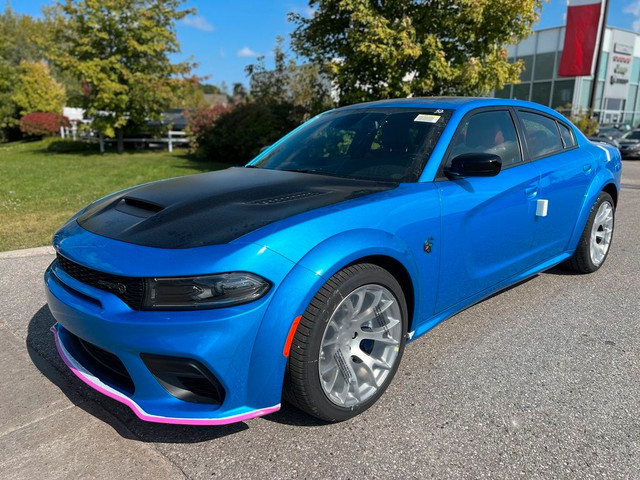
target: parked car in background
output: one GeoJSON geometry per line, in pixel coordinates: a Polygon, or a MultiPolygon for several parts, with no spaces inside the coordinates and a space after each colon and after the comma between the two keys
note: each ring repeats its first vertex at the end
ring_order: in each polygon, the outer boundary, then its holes
{"type": "Polygon", "coordinates": [[[625,132],[613,126],[600,126],[595,136],[600,137],[611,139],[616,139],[623,135],[625,132]]]}
{"type": "Polygon", "coordinates": [[[53,238],[57,257],[45,273],[49,308],[58,323],[52,328],[61,358],[83,382],[130,407],[142,420],[165,423],[216,425],[245,420],[279,410],[282,399],[325,421],[347,420],[372,406],[391,384],[406,345],[445,319],[492,294],[563,262],[576,273],[593,273],[605,263],[611,243],[621,175],[620,153],[612,146],[592,143],[561,114],[537,104],[514,100],[459,98],[413,98],[348,106],[319,115],[262,152],[246,166],[135,186],[96,201],[69,219],[53,238]]]}
{"type": "Polygon", "coordinates": [[[635,129],[626,133],[620,137],[618,141],[620,148],[621,155],[623,159],[635,159],[640,158],[640,129],[635,129]]]}
{"type": "Polygon", "coordinates": [[[588,136],[590,137],[586,137],[591,141],[596,142],[601,142],[612,146],[618,149],[620,148],[620,145],[618,141],[614,139],[602,136],[588,136]]]}

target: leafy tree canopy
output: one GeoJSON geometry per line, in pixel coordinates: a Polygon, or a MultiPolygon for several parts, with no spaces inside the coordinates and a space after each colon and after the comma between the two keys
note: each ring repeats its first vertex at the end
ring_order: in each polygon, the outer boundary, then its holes
{"type": "Polygon", "coordinates": [[[386,98],[429,95],[483,95],[510,82],[517,82],[523,67],[520,62],[508,63],[505,45],[526,37],[537,19],[543,0],[312,0],[308,3],[316,12],[309,19],[296,14],[289,14],[297,26],[292,36],[293,46],[298,53],[325,67],[332,76],[339,90],[341,103],[350,103],[386,98]]]}
{"type": "Polygon", "coordinates": [[[118,150],[123,151],[122,132],[126,125],[141,125],[150,120],[159,120],[163,110],[170,107],[176,91],[181,85],[176,82],[176,78],[188,75],[191,69],[190,62],[172,63],[170,55],[180,51],[175,29],[175,22],[194,11],[190,9],[181,9],[186,0],[63,0],[49,13],[54,19],[55,30],[47,47],[49,58],[82,81],[85,89],[84,106],[88,114],[94,118],[93,126],[108,136],[118,135],[118,150]]]}
{"type": "Polygon", "coordinates": [[[14,90],[18,82],[19,66],[21,61],[35,62],[43,58],[41,48],[33,41],[33,37],[46,30],[44,22],[26,15],[17,14],[8,5],[0,15],[0,131],[0,138],[4,139],[6,135],[5,129],[16,128],[19,122],[19,109],[13,100],[14,90]]]}
{"type": "Polygon", "coordinates": [[[66,94],[64,86],[57,82],[51,74],[48,66],[43,62],[33,62],[21,61],[19,68],[19,72],[16,85],[13,94],[12,99],[20,110],[20,115],[25,115],[35,112],[47,112],[61,114],[66,100],[66,94]]]}
{"type": "Polygon", "coordinates": [[[258,58],[258,63],[247,66],[246,71],[250,78],[250,89],[251,96],[256,102],[268,104],[278,104],[287,103],[306,111],[308,117],[333,107],[333,103],[330,94],[330,82],[326,75],[323,75],[318,65],[314,64],[308,64],[298,65],[295,59],[289,58],[283,47],[284,40],[278,36],[276,46],[273,52],[275,68],[271,70],[266,67],[264,56],[258,58]]]}

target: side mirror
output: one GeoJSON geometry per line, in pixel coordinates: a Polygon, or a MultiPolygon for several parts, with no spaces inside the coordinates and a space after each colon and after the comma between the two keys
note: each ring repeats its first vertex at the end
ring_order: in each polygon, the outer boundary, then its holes
{"type": "Polygon", "coordinates": [[[453,159],[450,167],[443,172],[450,178],[473,177],[486,177],[495,176],[501,171],[502,163],[500,156],[494,154],[484,153],[466,153],[458,156],[453,159]]]}

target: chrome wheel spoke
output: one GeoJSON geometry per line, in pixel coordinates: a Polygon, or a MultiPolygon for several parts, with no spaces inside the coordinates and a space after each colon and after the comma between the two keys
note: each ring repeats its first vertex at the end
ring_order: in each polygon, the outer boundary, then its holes
{"type": "Polygon", "coordinates": [[[399,345],[399,341],[386,333],[386,330],[380,329],[376,331],[363,331],[360,338],[365,339],[386,343],[392,345],[399,345]]]}
{"type": "Polygon", "coordinates": [[[337,405],[347,407],[355,406],[373,396],[384,383],[397,360],[402,334],[401,311],[398,303],[391,291],[381,285],[369,284],[358,288],[346,296],[334,312],[327,324],[321,346],[318,366],[323,390],[329,399],[337,405]]]}
{"type": "Polygon", "coordinates": [[[614,216],[613,206],[605,200],[600,206],[595,216],[591,231],[589,248],[591,260],[594,265],[599,266],[604,260],[609,249],[613,232],[614,216]]]}

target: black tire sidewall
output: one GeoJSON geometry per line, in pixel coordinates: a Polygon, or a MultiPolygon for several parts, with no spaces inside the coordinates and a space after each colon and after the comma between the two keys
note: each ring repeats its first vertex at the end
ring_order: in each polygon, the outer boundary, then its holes
{"type": "Polygon", "coordinates": [[[309,336],[309,347],[305,354],[305,375],[309,380],[309,389],[308,396],[310,401],[315,407],[317,416],[330,421],[341,421],[352,417],[364,411],[374,404],[384,392],[393,379],[400,363],[404,349],[407,330],[408,312],[405,297],[401,287],[395,278],[388,272],[380,267],[368,264],[362,264],[344,269],[335,276],[323,287],[332,289],[324,308],[316,313],[309,336]],[[364,402],[356,406],[348,408],[339,406],[330,401],[322,388],[318,366],[321,345],[328,322],[338,306],[344,298],[359,287],[372,284],[379,285],[388,289],[395,297],[400,307],[402,316],[402,335],[397,358],[391,370],[384,383],[373,396],[364,402]],[[337,280],[337,288],[331,285],[331,280],[337,280]],[[358,272],[351,274],[350,269],[359,268],[358,272]],[[341,273],[348,273],[347,278],[340,278],[341,273]]]}

